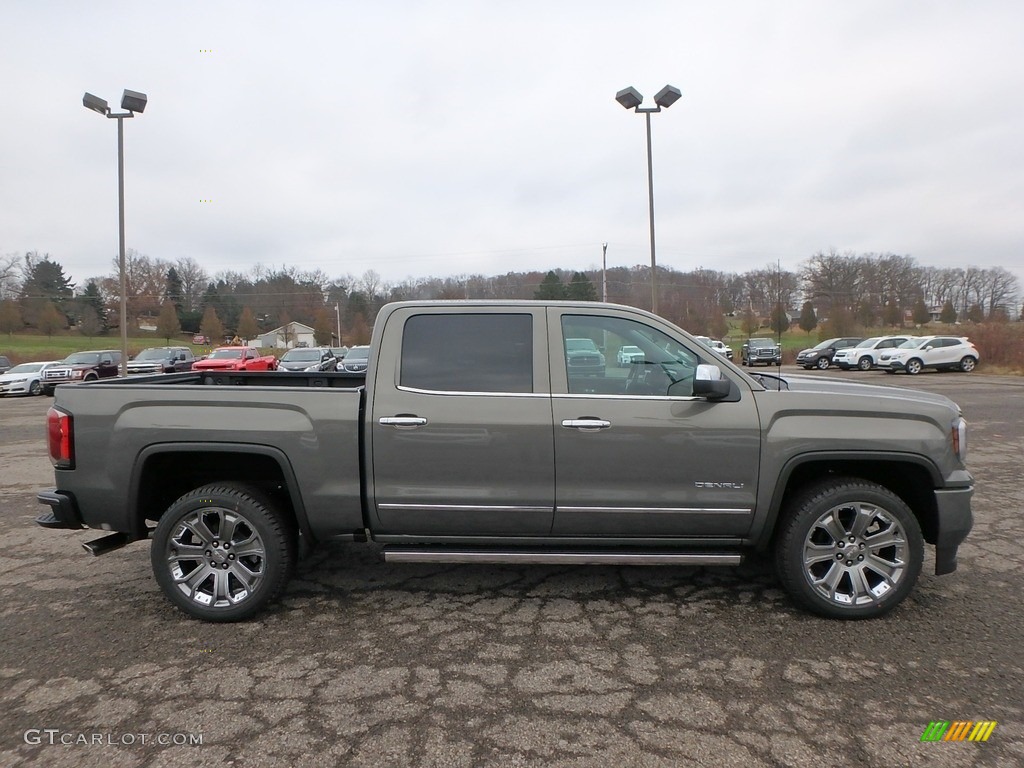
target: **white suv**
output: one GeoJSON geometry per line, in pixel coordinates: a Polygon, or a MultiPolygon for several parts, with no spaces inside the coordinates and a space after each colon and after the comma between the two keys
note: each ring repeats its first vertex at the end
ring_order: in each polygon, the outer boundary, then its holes
{"type": "Polygon", "coordinates": [[[855,368],[866,371],[879,364],[880,356],[884,353],[892,350],[914,337],[906,335],[897,335],[893,336],[874,337],[866,339],[855,346],[837,350],[832,360],[833,364],[844,370],[855,368]]]}
{"type": "Polygon", "coordinates": [[[975,369],[979,358],[978,349],[964,337],[941,336],[927,336],[909,340],[899,347],[881,355],[879,366],[891,374],[901,369],[912,375],[919,373],[924,368],[959,370],[967,373],[975,369]]]}

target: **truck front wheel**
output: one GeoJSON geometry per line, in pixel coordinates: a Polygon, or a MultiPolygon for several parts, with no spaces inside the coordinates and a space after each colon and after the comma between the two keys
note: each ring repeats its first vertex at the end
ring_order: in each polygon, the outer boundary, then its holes
{"type": "Polygon", "coordinates": [[[181,610],[193,617],[214,622],[236,621],[250,617],[261,610],[281,592],[291,576],[296,558],[296,537],[293,527],[258,490],[249,487],[231,484],[215,484],[196,489],[176,500],[162,516],[154,532],[151,557],[155,578],[166,596],[181,610]]]}
{"type": "Polygon", "coordinates": [[[806,489],[787,505],[776,542],[776,568],[781,582],[794,601],[812,612],[832,618],[861,619],[882,616],[899,604],[912,590],[921,570],[924,546],[919,524],[907,504],[887,489],[874,483],[852,478],[835,478],[822,481],[806,489]]]}

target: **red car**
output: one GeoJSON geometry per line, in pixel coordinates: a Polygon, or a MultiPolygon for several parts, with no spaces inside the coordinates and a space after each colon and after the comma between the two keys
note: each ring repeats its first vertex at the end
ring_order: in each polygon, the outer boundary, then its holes
{"type": "Polygon", "coordinates": [[[265,371],[276,371],[278,361],[274,355],[267,355],[261,356],[256,349],[244,346],[226,346],[217,348],[206,358],[194,363],[193,370],[265,371]]]}

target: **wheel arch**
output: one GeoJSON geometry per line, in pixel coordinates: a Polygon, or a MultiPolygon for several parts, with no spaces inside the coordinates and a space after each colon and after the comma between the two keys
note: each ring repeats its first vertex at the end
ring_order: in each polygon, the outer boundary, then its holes
{"type": "Polygon", "coordinates": [[[286,455],[275,447],[255,444],[169,443],[148,446],[140,453],[132,472],[128,497],[130,506],[128,510],[132,539],[147,538],[146,520],[157,520],[176,499],[196,488],[213,483],[236,483],[254,487],[270,498],[291,520],[307,542],[314,542],[295,474],[286,455]]]}
{"type": "Polygon", "coordinates": [[[938,534],[938,511],[934,490],[943,484],[942,475],[937,466],[925,457],[913,454],[895,453],[882,455],[866,453],[838,453],[816,454],[794,457],[783,467],[772,496],[767,517],[756,541],[757,550],[766,551],[773,545],[779,528],[780,518],[787,502],[804,488],[829,476],[854,478],[876,483],[890,490],[902,499],[910,508],[918,522],[926,542],[934,544],[938,534]]]}

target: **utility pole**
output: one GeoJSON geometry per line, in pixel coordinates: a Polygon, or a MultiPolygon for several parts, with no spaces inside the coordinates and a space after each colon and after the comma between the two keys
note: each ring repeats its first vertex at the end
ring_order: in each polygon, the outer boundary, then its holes
{"type": "Polygon", "coordinates": [[[606,242],[602,244],[602,302],[606,303],[608,299],[607,290],[607,271],[606,258],[608,243],[606,242]]]}

